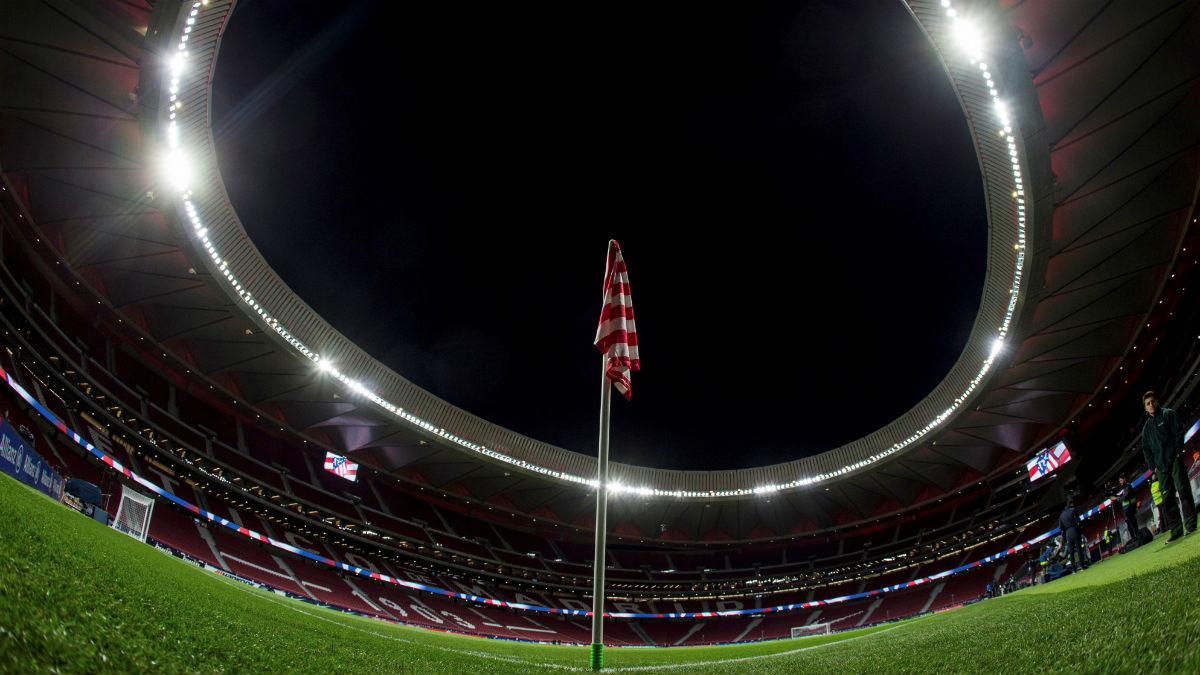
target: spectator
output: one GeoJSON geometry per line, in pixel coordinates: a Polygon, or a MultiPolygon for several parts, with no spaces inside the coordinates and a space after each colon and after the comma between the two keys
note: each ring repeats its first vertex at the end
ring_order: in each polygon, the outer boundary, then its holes
{"type": "Polygon", "coordinates": [[[1163,499],[1160,488],[1160,481],[1155,478],[1151,481],[1150,488],[1150,494],[1157,514],[1157,518],[1152,532],[1155,536],[1168,530],[1164,522],[1165,510],[1163,507],[1163,499]]]}
{"type": "Polygon", "coordinates": [[[1121,507],[1125,523],[1129,537],[1132,540],[1137,538],[1138,527],[1136,514],[1137,506],[1137,501],[1132,487],[1127,481],[1125,475],[1120,475],[1118,479],[1119,483],[1115,497],[1118,501],[1121,507]]]}
{"type": "Polygon", "coordinates": [[[1062,531],[1066,544],[1066,558],[1073,566],[1073,571],[1080,571],[1087,567],[1080,544],[1081,537],[1079,527],[1080,518],[1075,508],[1076,500],[1073,496],[1068,499],[1067,505],[1059,516],[1059,527],[1062,531]]]}
{"type": "Polygon", "coordinates": [[[1192,491],[1182,459],[1184,427],[1174,409],[1161,407],[1157,394],[1151,390],[1143,394],[1143,402],[1147,417],[1142,433],[1142,451],[1147,464],[1154,473],[1163,497],[1164,525],[1170,528],[1169,543],[1195,530],[1197,525],[1197,518],[1192,491]]]}

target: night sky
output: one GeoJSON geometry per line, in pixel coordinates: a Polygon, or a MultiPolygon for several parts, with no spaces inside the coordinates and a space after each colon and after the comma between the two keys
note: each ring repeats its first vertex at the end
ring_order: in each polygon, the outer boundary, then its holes
{"type": "Polygon", "coordinates": [[[963,113],[939,61],[903,5],[896,0],[779,3],[759,6],[611,6],[571,3],[543,7],[240,0],[222,44],[214,85],[213,117],[221,170],[231,199],[252,238],[285,282],[339,330],[408,379],[485,420],[585,454],[595,453],[602,356],[592,345],[599,312],[607,241],[620,240],[629,269],[644,369],[633,375],[633,401],[613,398],[612,459],[670,468],[721,469],[785,461],[849,443],[904,413],[944,377],[964,346],[979,304],[986,259],[982,184],[963,113]]]}

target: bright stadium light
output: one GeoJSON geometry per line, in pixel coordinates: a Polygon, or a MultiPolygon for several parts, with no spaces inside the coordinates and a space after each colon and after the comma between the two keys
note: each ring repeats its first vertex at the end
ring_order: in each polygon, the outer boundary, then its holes
{"type": "Polygon", "coordinates": [[[185,53],[178,50],[168,63],[168,68],[170,73],[173,78],[179,78],[183,73],[186,58],[185,53]]]}
{"type": "Polygon", "coordinates": [[[973,22],[961,17],[954,17],[954,33],[960,47],[971,59],[977,60],[982,58],[984,42],[980,32],[973,22]]]}
{"type": "Polygon", "coordinates": [[[169,185],[176,188],[180,192],[185,192],[189,188],[192,178],[193,172],[190,162],[181,150],[173,149],[163,155],[160,161],[160,166],[163,177],[169,185]]]}
{"type": "Polygon", "coordinates": [[[1010,131],[1010,127],[1008,126],[1009,115],[1007,106],[1003,101],[998,98],[994,98],[994,103],[997,115],[999,118],[1006,126],[1004,127],[1006,131],[1010,131]]]}

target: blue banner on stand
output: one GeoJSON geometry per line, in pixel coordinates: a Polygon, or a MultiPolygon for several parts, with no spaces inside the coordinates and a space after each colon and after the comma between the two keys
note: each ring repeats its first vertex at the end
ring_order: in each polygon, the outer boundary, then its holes
{"type": "Polygon", "coordinates": [[[7,421],[1,421],[0,426],[0,468],[6,473],[56,499],[61,499],[65,481],[34,451],[26,443],[7,421]]]}

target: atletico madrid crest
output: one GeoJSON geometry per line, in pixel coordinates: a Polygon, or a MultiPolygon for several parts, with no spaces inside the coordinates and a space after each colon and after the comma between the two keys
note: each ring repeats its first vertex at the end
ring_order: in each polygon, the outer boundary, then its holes
{"type": "Polygon", "coordinates": [[[350,461],[345,457],[337,455],[328,451],[324,464],[324,469],[350,481],[356,481],[358,464],[350,461]]]}

